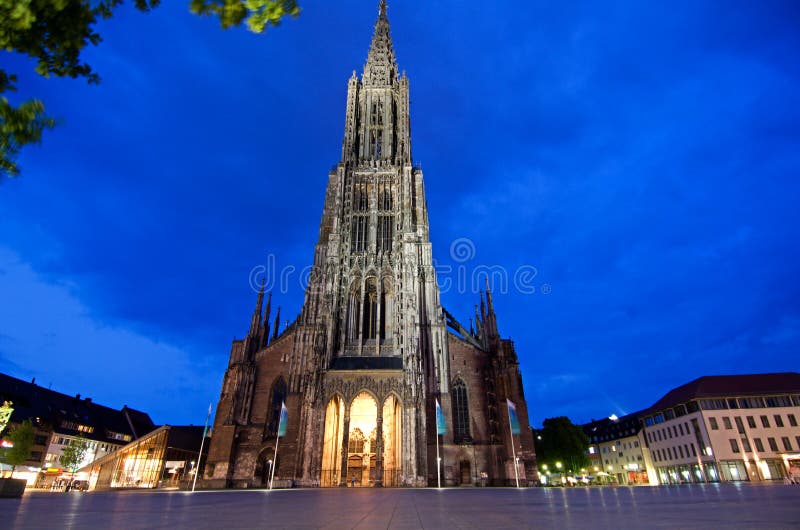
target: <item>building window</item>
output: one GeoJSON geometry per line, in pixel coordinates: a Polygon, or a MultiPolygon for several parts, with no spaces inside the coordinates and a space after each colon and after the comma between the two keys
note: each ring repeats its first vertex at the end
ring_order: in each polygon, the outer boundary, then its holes
{"type": "Polygon", "coordinates": [[[799,426],[798,425],[796,418],[794,414],[789,414],[788,417],[789,422],[790,426],[795,427],[799,426]]]}
{"type": "Polygon", "coordinates": [[[469,412],[466,385],[459,379],[453,384],[452,391],[452,407],[453,419],[454,439],[455,443],[467,443],[472,441],[470,436],[469,425],[469,412]]]}
{"type": "Polygon", "coordinates": [[[736,424],[737,430],[740,434],[744,434],[745,432],[743,424],[742,418],[738,416],[734,418],[736,424]]]}
{"type": "Polygon", "coordinates": [[[763,415],[761,416],[760,416],[762,424],[762,425],[764,428],[768,428],[770,427],[770,423],[768,417],[769,416],[763,415]]]}
{"type": "Polygon", "coordinates": [[[712,430],[718,430],[718,423],[716,419],[717,418],[711,417],[709,419],[709,423],[712,430]]]}
{"type": "Polygon", "coordinates": [[[729,416],[728,418],[727,416],[722,418],[723,420],[723,424],[726,430],[731,430],[732,428],[731,422],[729,416]]]}
{"type": "Polygon", "coordinates": [[[782,441],[785,451],[792,451],[792,448],[789,437],[782,437],[782,441]]]}
{"type": "Polygon", "coordinates": [[[739,453],[740,451],[738,444],[736,439],[729,439],[730,443],[731,449],[733,453],[739,453]]]}
{"type": "Polygon", "coordinates": [[[748,416],[746,417],[748,425],[751,428],[756,428],[756,424],[755,420],[753,416],[748,416]]]}
{"type": "Polygon", "coordinates": [[[779,451],[775,438],[769,437],[768,439],[768,443],[770,447],[771,451],[775,452],[779,451]]]}
{"type": "Polygon", "coordinates": [[[377,251],[390,252],[392,249],[392,245],[394,221],[394,217],[390,215],[379,215],[377,221],[377,251]]]}
{"type": "Polygon", "coordinates": [[[368,217],[365,215],[356,215],[352,217],[351,234],[351,243],[352,251],[357,252],[365,252],[367,247],[368,225],[368,217]]]}
{"type": "Polygon", "coordinates": [[[286,384],[283,378],[280,376],[273,386],[272,394],[267,425],[267,436],[272,437],[277,437],[280,420],[281,410],[287,395],[287,389],[286,384]]]}
{"type": "Polygon", "coordinates": [[[679,445],[678,447],[679,453],[681,458],[684,458],[684,452],[683,447],[679,445]]]}
{"type": "Polygon", "coordinates": [[[796,436],[796,443],[798,447],[799,449],[800,447],[800,436],[796,436]]]}
{"type": "Polygon", "coordinates": [[[764,451],[764,447],[761,439],[759,438],[754,438],[754,441],[757,451],[762,452],[764,451]]]}
{"type": "Polygon", "coordinates": [[[784,426],[782,418],[780,415],[777,414],[773,416],[777,427],[779,427],[779,428],[784,426]]]}
{"type": "Polygon", "coordinates": [[[683,426],[684,425],[680,424],[678,425],[680,434],[682,436],[684,435],[683,426]]]}
{"type": "Polygon", "coordinates": [[[741,439],[743,450],[746,452],[751,452],[751,446],[748,439],[744,436],[743,435],[741,439]]]}
{"type": "Polygon", "coordinates": [[[691,443],[690,445],[693,458],[697,456],[696,449],[694,443],[691,443]]]}

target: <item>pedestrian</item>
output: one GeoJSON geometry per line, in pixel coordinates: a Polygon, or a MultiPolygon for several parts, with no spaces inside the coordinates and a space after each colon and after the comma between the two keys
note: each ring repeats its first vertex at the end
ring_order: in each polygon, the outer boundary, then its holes
{"type": "Polygon", "coordinates": [[[354,475],[351,475],[351,484],[354,489],[355,486],[355,479],[354,475]]]}

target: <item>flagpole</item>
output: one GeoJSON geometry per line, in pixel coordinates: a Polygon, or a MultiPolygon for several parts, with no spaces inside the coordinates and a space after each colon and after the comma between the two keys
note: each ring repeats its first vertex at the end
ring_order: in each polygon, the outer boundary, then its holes
{"type": "Polygon", "coordinates": [[[513,436],[513,430],[510,411],[510,408],[506,407],[508,408],[509,422],[510,435],[512,448],[512,453],[514,468],[515,473],[516,487],[519,488],[519,482],[517,461],[515,453],[514,441],[513,436]]]}
{"type": "Polygon", "coordinates": [[[439,436],[438,431],[437,429],[436,438],[436,455],[437,463],[436,461],[437,467],[437,480],[438,488],[441,488],[440,472],[440,468],[439,443],[439,436]]]}
{"type": "Polygon", "coordinates": [[[276,439],[276,444],[272,466],[269,486],[269,490],[272,490],[273,486],[274,473],[276,465],[277,460],[277,456],[278,444],[280,439],[280,435],[276,439]]]}
{"type": "Polygon", "coordinates": [[[192,488],[192,492],[196,491],[195,490],[197,480],[197,476],[199,473],[201,460],[207,431],[212,409],[213,401],[209,406],[207,417],[204,428],[201,444],[194,476],[192,488]]]}
{"type": "Polygon", "coordinates": [[[273,486],[274,474],[277,461],[277,452],[280,438],[286,435],[286,426],[288,419],[288,411],[285,404],[285,400],[281,404],[281,408],[276,436],[276,442],[274,456],[270,473],[269,490],[272,490],[273,486]]]}

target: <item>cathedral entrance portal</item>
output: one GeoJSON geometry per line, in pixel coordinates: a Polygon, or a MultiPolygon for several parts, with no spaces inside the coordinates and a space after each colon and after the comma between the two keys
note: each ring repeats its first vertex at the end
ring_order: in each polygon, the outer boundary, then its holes
{"type": "Polygon", "coordinates": [[[320,483],[322,487],[346,486],[350,487],[401,486],[402,406],[398,397],[392,393],[385,398],[380,406],[372,394],[362,390],[348,407],[341,395],[335,394],[329,401],[326,408],[320,483]]]}
{"type": "Polygon", "coordinates": [[[376,465],[377,405],[375,399],[368,393],[362,391],[353,401],[350,408],[349,438],[347,452],[347,469],[346,478],[348,486],[359,487],[366,487],[375,485],[376,478],[376,465]]]}
{"type": "Polygon", "coordinates": [[[400,481],[402,456],[401,449],[401,425],[402,411],[400,402],[395,395],[389,395],[384,402],[382,414],[383,448],[383,476],[382,484],[385,486],[400,486],[400,481]]]}
{"type": "Polygon", "coordinates": [[[329,402],[326,409],[323,447],[322,468],[320,480],[321,487],[330,487],[339,486],[341,479],[341,463],[342,437],[344,426],[344,402],[340,396],[336,395],[329,402]]]}

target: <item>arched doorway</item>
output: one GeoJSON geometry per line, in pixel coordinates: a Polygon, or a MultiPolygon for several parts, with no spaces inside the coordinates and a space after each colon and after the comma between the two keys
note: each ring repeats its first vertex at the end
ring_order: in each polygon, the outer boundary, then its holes
{"type": "Polygon", "coordinates": [[[375,469],[376,461],[375,457],[377,424],[377,404],[374,398],[367,392],[362,392],[353,400],[350,410],[349,436],[346,477],[348,486],[361,487],[371,486],[376,482],[375,469]]]}
{"type": "Polygon", "coordinates": [[[401,465],[402,460],[401,453],[401,407],[400,402],[396,396],[390,395],[384,402],[382,414],[383,420],[382,428],[383,432],[383,485],[389,487],[400,485],[401,465]]]}
{"type": "Polygon", "coordinates": [[[331,487],[336,486],[340,483],[341,469],[341,451],[342,437],[344,425],[344,403],[341,397],[337,395],[330,400],[326,409],[323,447],[322,468],[320,483],[321,487],[331,487]]]}
{"type": "Polygon", "coordinates": [[[278,464],[277,459],[274,463],[272,458],[275,458],[275,451],[274,447],[267,447],[261,451],[257,460],[254,475],[255,481],[266,488],[269,484],[270,477],[272,472],[273,464],[277,467],[278,464]]]}

